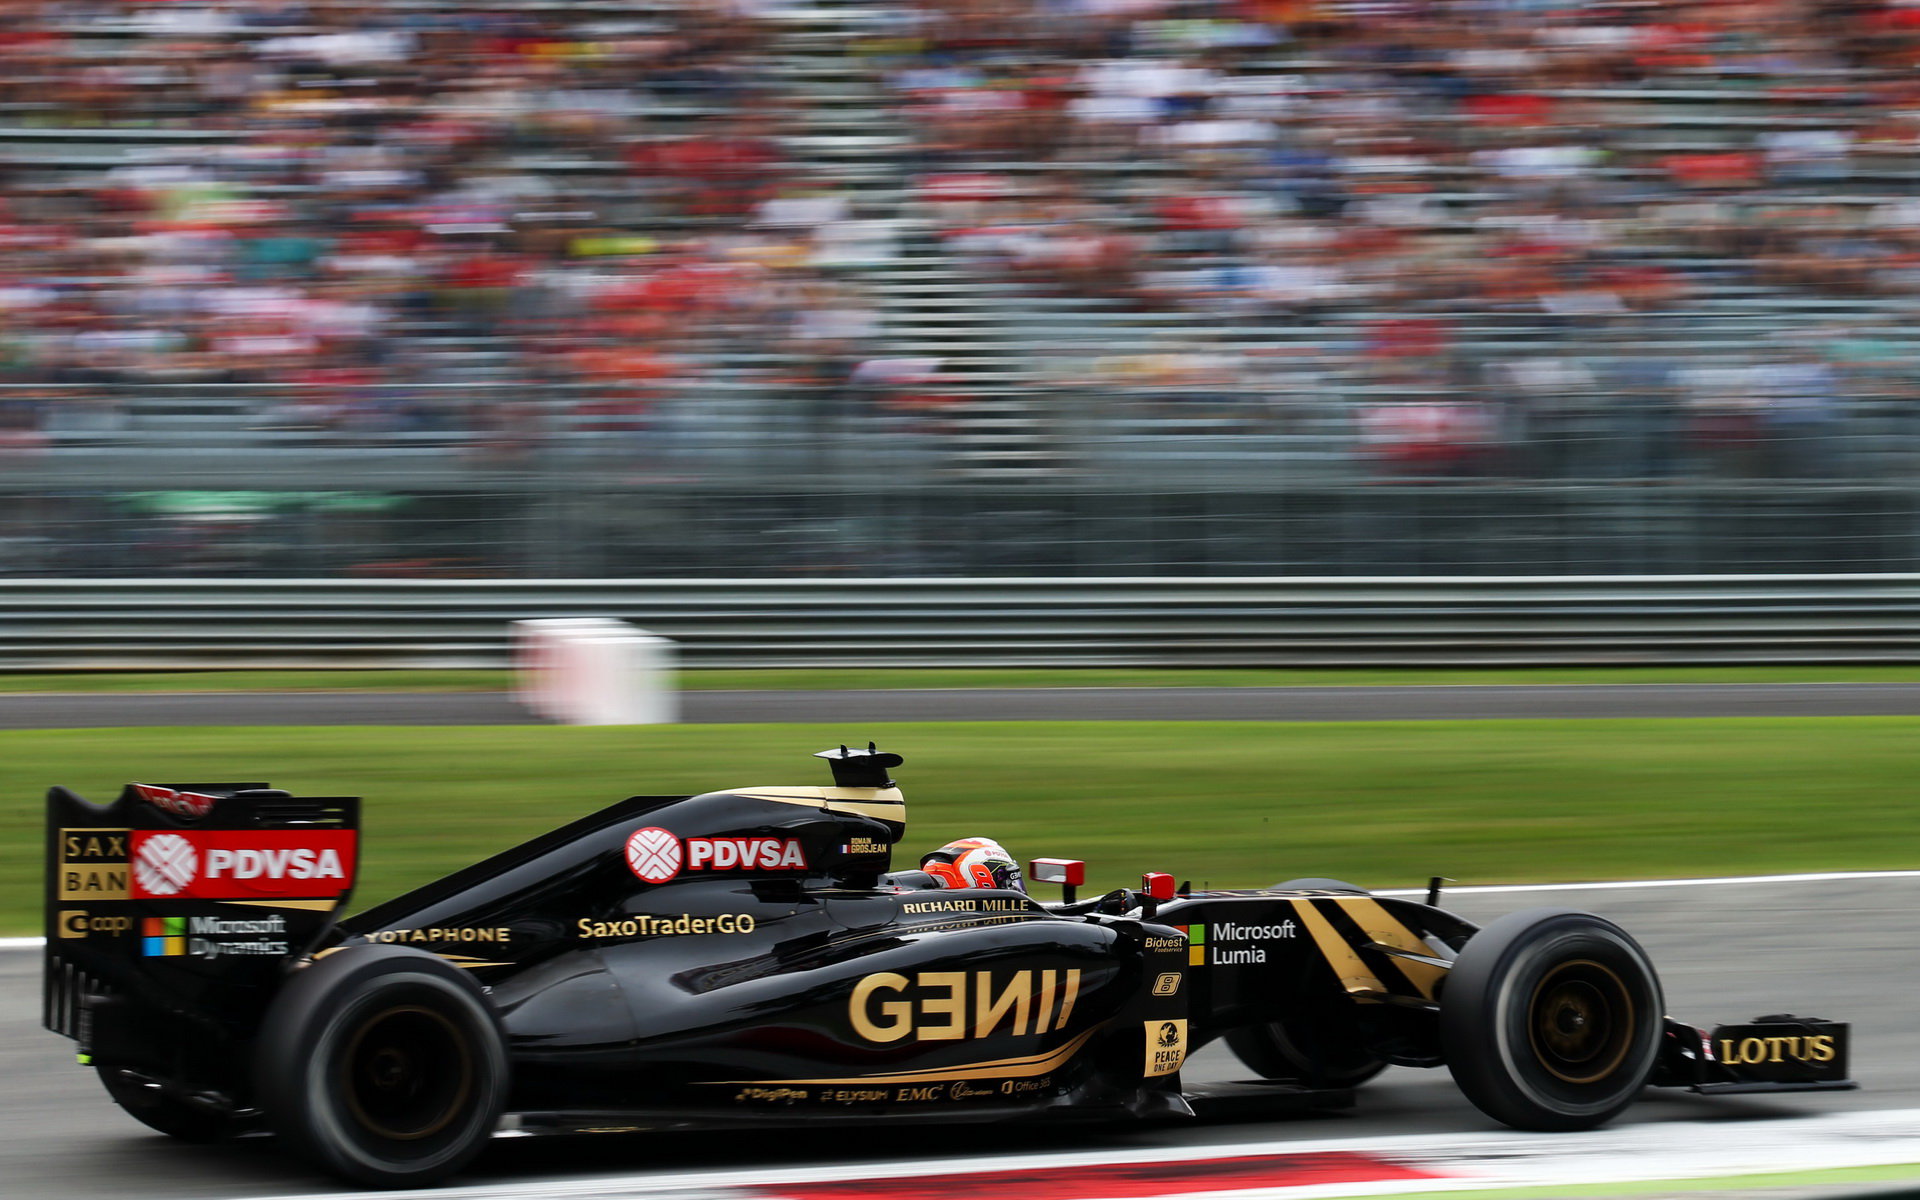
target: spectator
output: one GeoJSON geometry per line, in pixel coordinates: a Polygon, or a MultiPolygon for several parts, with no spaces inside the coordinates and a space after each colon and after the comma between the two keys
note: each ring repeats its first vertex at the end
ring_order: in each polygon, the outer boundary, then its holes
{"type": "MultiPolygon", "coordinates": [[[[1642,341],[1684,341],[1695,317],[1728,311],[1791,328],[1805,308],[1920,295],[1920,218],[1900,183],[1920,140],[1910,75],[1920,44],[1908,6],[1771,0],[1735,5],[1316,4],[1293,0],[915,0],[884,13],[815,72],[788,70],[790,14],[776,7],[669,0],[635,23],[587,6],[367,5],[221,0],[163,4],[16,2],[0,11],[0,99],[18,128],[152,131],[152,144],[112,168],[16,162],[0,204],[0,345],[16,378],[84,401],[16,410],[12,425],[70,429],[58,412],[108,412],[114,388],[169,382],[254,384],[277,398],[271,419],[330,438],[382,437],[429,417],[396,398],[438,382],[511,386],[539,377],[597,393],[567,401],[587,432],[648,437],[666,396],[708,368],[805,379],[807,423],[823,432],[862,424],[882,391],[856,381],[860,363],[923,357],[859,286],[911,253],[1067,309],[1173,319],[1259,353],[1312,351],[1320,375],[1415,393],[1370,411],[1375,445],[1484,447],[1496,405],[1547,477],[1663,477],[1684,467],[1690,442],[1716,470],[1824,477],[1849,468],[1840,386],[1911,387],[1883,351],[1835,367],[1816,355],[1767,356],[1754,339],[1727,339],[1681,368],[1642,341]],[[795,135],[823,127],[857,145],[834,161],[800,150],[795,135]],[[878,112],[835,109],[868,87],[878,112]],[[888,211],[896,187],[917,197],[896,222],[888,211]],[[1591,354],[1589,337],[1632,328],[1591,354]],[[938,248],[909,240],[924,219],[938,248]]],[[[1483,470],[1485,454],[1408,449],[1395,469],[1483,470]]],[[[975,365],[955,360],[941,370],[938,408],[953,412],[975,365]]],[[[518,446],[540,422],[485,418],[494,444],[518,446]]]]}

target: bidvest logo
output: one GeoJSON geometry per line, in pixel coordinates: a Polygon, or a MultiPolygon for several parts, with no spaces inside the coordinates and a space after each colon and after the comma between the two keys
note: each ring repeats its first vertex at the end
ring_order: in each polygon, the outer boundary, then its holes
{"type": "Polygon", "coordinates": [[[624,848],[629,870],[642,881],[655,884],[667,882],[685,872],[754,871],[806,871],[809,866],[802,844],[796,839],[768,837],[697,837],[682,839],[660,827],[644,827],[631,833],[624,848]]]}
{"type": "Polygon", "coordinates": [[[137,831],[132,834],[132,899],[257,899],[334,898],[347,891],[353,876],[357,838],[355,832],[342,830],[293,830],[285,831],[201,831],[178,833],[137,831]]]}

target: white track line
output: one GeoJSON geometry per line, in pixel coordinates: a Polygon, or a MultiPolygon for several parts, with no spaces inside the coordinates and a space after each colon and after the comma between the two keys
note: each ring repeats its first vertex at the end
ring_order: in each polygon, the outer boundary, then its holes
{"type": "MultiPolygon", "coordinates": [[[[1566,891],[1624,890],[1647,888],[1741,885],[1760,885],[1920,878],[1920,870],[1891,870],[1885,871],[1812,873],[1760,876],[1689,878],[1640,881],[1617,881],[1448,887],[1443,894],[1517,894],[1566,891]]],[[[43,938],[0,938],[0,951],[41,949],[45,943],[43,938]]],[[[1373,894],[1388,896],[1425,896],[1425,888],[1377,890],[1373,894]]]]}
{"type": "MultiPolygon", "coordinates": [[[[1697,1122],[1645,1123],[1567,1135],[1502,1132],[1263,1142],[1118,1151],[1094,1150],[780,1168],[776,1166],[654,1174],[638,1173],[577,1179],[511,1181],[414,1192],[441,1200],[544,1200],[548,1198],[735,1200],[780,1195],[781,1186],[873,1179],[881,1196],[887,1179],[962,1178],[973,1172],[1030,1170],[1341,1152],[1365,1153],[1442,1176],[1435,1178],[1189,1193],[1235,1200],[1385,1195],[1399,1193],[1712,1178],[1920,1163],[1920,1110],[1848,1112],[1795,1119],[1716,1123],[1707,1137],[1697,1122]]],[[[326,1193],[327,1200],[381,1200],[392,1192],[326,1193]]],[[[322,1200],[317,1196],[278,1200],[322,1200]]]]}
{"type": "MultiPolygon", "coordinates": [[[[1446,887],[1442,895],[1457,893],[1483,894],[1683,887],[1722,885],[1752,885],[1888,879],[1920,878],[1920,870],[1889,870],[1883,871],[1810,873],[1761,876],[1690,878],[1655,880],[1584,882],[1541,884],[1446,887]]],[[[1376,890],[1377,895],[1402,896],[1425,896],[1426,889],[1376,890]]]]}

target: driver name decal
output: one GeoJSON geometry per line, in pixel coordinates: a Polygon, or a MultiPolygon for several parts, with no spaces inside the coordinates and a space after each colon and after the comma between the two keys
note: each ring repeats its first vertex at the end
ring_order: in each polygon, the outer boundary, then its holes
{"type": "Polygon", "coordinates": [[[629,871],[646,883],[661,884],[692,872],[758,871],[807,871],[810,864],[798,839],[773,837],[691,837],[683,839],[660,827],[644,827],[631,833],[624,848],[629,871]]]}

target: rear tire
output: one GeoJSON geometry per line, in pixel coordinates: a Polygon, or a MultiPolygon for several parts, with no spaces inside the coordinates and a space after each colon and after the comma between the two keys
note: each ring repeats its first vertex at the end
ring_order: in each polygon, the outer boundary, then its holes
{"type": "MultiPolygon", "coordinates": [[[[1312,1087],[1349,1088],[1357,1086],[1379,1074],[1388,1065],[1359,1045],[1356,1033],[1329,1027],[1330,1021],[1311,1019],[1302,1015],[1291,1020],[1238,1028],[1224,1034],[1223,1040],[1244,1065],[1266,1079],[1296,1079],[1312,1087]]],[[[1339,879],[1307,877],[1276,884],[1272,890],[1302,890],[1369,894],[1362,887],[1339,879]]]]}
{"type": "Polygon", "coordinates": [[[121,1076],[116,1068],[97,1065],[96,1072],[113,1101],[129,1115],[146,1126],[175,1139],[193,1143],[204,1143],[222,1140],[234,1131],[235,1121],[228,1115],[191,1105],[164,1093],[158,1088],[139,1083],[121,1076]]]}
{"type": "Polygon", "coordinates": [[[1623,929],[1593,914],[1563,909],[1536,909],[1509,914],[1489,924],[1465,944],[1443,985],[1439,1018],[1441,1045],[1450,1071],[1463,1092],[1484,1113],[1518,1129],[1570,1132],[1600,1125],[1627,1108],[1655,1068],[1663,1027],[1663,1000],[1654,967],[1643,949],[1623,929]]]}
{"type": "Polygon", "coordinates": [[[485,995],[467,975],[434,955],[399,946],[355,946],[330,954],[294,976],[269,1008],[256,1057],[256,1091],[270,1128],[287,1144],[327,1169],[353,1182],[378,1187],[422,1186],[443,1179],[469,1162],[489,1140],[506,1101],[509,1072],[502,1029],[485,995]]]}

